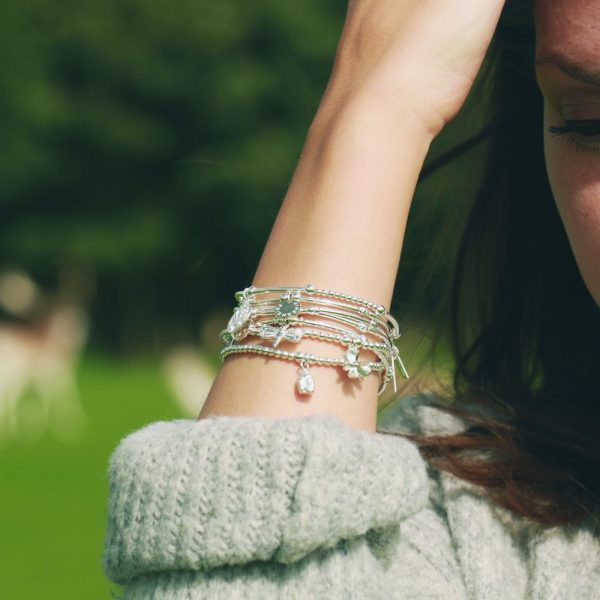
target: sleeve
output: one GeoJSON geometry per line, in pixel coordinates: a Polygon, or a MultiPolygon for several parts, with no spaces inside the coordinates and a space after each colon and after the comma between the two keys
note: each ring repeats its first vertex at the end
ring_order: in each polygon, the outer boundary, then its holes
{"type": "Polygon", "coordinates": [[[449,413],[441,411],[436,407],[430,405],[430,401],[443,401],[445,400],[431,393],[423,393],[413,396],[396,397],[378,416],[378,431],[393,431],[433,435],[456,433],[464,430],[468,425],[462,419],[449,413]]]}
{"type": "Polygon", "coordinates": [[[152,423],[124,437],[110,456],[108,513],[103,560],[104,572],[110,581],[124,585],[126,599],[231,598],[390,598],[384,575],[397,544],[400,523],[423,508],[427,501],[429,485],[424,461],[415,446],[403,438],[350,428],[332,415],[311,415],[297,418],[271,418],[215,416],[199,420],[182,419],[152,423]]]}

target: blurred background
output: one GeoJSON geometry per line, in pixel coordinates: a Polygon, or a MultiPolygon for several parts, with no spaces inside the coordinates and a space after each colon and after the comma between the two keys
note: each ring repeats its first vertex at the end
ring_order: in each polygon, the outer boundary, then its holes
{"type": "MultiPolygon", "coordinates": [[[[219,366],[220,335],[235,305],[234,292],[249,285],[303,146],[304,139],[327,83],[347,5],[346,0],[217,0],[63,0],[2,3],[0,26],[0,287],[0,539],[4,598],[110,598],[118,588],[105,580],[101,563],[106,512],[108,455],[122,437],[152,421],[197,416],[219,366]]],[[[443,300],[462,220],[478,180],[483,152],[470,152],[419,183],[412,211],[391,313],[400,321],[403,333],[399,346],[409,372],[425,362],[434,330],[440,326],[443,300]]],[[[431,161],[482,126],[482,99],[469,100],[458,119],[447,127],[431,148],[431,161]]],[[[442,346],[441,371],[450,366],[442,346]]]]}

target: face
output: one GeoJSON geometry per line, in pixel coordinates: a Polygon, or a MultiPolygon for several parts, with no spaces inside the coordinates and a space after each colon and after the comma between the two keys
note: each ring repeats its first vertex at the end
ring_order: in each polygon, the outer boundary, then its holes
{"type": "Polygon", "coordinates": [[[600,27],[600,0],[535,0],[536,34],[536,77],[544,98],[544,148],[549,181],[577,263],[584,280],[596,303],[600,306],[600,27]]]}

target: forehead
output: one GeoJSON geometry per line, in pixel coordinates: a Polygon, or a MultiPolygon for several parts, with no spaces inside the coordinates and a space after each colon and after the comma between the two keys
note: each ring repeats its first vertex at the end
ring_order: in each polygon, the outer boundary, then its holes
{"type": "Polygon", "coordinates": [[[600,63],[600,0],[535,0],[536,39],[539,52],[557,51],[563,54],[585,58],[600,63]]]}

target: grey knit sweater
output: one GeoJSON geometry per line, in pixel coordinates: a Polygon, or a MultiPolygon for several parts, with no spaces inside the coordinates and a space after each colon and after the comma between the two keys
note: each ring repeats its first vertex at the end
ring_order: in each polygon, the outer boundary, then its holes
{"type": "Polygon", "coordinates": [[[573,531],[558,529],[544,532],[486,501],[474,487],[446,473],[433,470],[421,457],[415,445],[402,438],[384,435],[382,431],[458,432],[464,423],[427,405],[427,397],[400,398],[378,418],[378,434],[350,428],[334,417],[321,415],[286,419],[214,416],[204,420],[186,419],[154,422],[126,436],[109,457],[109,503],[103,562],[106,577],[121,585],[126,600],[355,599],[591,600],[600,598],[600,543],[596,534],[586,526],[573,531]]]}

